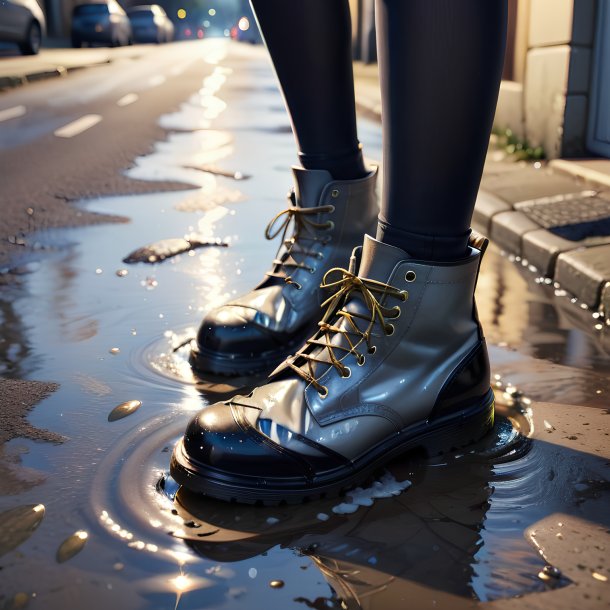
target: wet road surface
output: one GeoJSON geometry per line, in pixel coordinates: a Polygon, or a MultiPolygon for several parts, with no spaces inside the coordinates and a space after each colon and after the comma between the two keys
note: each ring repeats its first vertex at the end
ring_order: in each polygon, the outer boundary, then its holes
{"type": "MultiPolygon", "coordinates": [[[[158,119],[170,135],[125,173],[130,179],[185,182],[199,186],[196,190],[101,198],[81,202],[82,210],[129,217],[129,223],[39,232],[35,238],[46,248],[45,257],[25,266],[21,284],[2,291],[0,301],[5,339],[0,345],[0,364],[7,375],[27,379],[49,379],[62,385],[30,414],[31,423],[66,437],[56,444],[17,439],[5,444],[0,469],[14,483],[0,498],[0,603],[9,608],[253,608],[477,608],[600,608],[609,605],[608,406],[610,365],[597,320],[492,248],[486,256],[478,288],[480,314],[489,340],[498,404],[495,432],[474,448],[429,461],[420,455],[407,455],[366,486],[337,499],[295,507],[260,508],[216,503],[178,490],[167,474],[170,450],[195,410],[257,380],[199,380],[190,373],[184,342],[193,335],[204,312],[257,283],[278,247],[263,239],[265,224],[284,207],[294,149],[286,115],[262,48],[201,43],[201,50],[210,53],[210,69],[180,109],[158,119]],[[185,237],[228,243],[186,251],[159,262],[126,263],[122,260],[139,247],[185,237]]],[[[361,121],[360,138],[370,159],[381,158],[379,125],[361,121]]],[[[179,244],[164,242],[161,253],[179,244]]]]}

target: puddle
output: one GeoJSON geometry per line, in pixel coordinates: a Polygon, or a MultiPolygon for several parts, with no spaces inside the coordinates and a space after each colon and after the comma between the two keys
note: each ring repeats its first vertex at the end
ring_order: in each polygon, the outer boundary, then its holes
{"type": "MultiPolygon", "coordinates": [[[[52,608],[69,607],[140,609],[261,608],[394,608],[399,607],[470,608],[484,602],[562,589],[562,594],[579,589],[571,585],[582,572],[592,582],[603,581],[577,569],[568,555],[555,553],[540,524],[560,513],[608,529],[605,445],[578,441],[586,423],[598,430],[609,390],[607,361],[597,336],[571,325],[560,308],[525,280],[516,266],[493,250],[487,256],[480,281],[480,311],[490,343],[498,404],[495,430],[475,447],[431,461],[417,455],[405,456],[351,495],[296,507],[252,508],[206,500],[178,489],[167,473],[171,449],[191,415],[205,405],[255,384],[257,379],[198,379],[188,365],[188,344],[204,312],[252,286],[261,277],[278,246],[262,239],[266,223],[283,207],[293,149],[292,137],[275,128],[279,119],[268,109],[282,103],[269,70],[243,70],[249,56],[225,59],[216,56],[217,69],[198,94],[161,122],[178,130],[129,171],[131,176],[148,179],[180,179],[197,186],[196,190],[84,202],[86,208],[129,217],[130,223],[49,232],[36,238],[54,249],[20,285],[4,292],[0,304],[3,325],[10,330],[0,344],[2,370],[20,378],[57,380],[62,386],[29,416],[32,424],[67,437],[61,446],[15,438],[5,447],[38,482],[15,496],[0,496],[0,522],[14,524],[0,535],[0,606],[52,608]],[[143,243],[153,244],[175,235],[192,235],[229,242],[230,248],[189,249],[153,264],[124,266],[123,258],[143,243]],[[265,156],[251,153],[264,146],[265,156]]],[[[379,126],[362,121],[360,135],[369,156],[380,158],[379,126]]],[[[603,570],[583,555],[583,537],[578,561],[603,578],[603,570]]]]}

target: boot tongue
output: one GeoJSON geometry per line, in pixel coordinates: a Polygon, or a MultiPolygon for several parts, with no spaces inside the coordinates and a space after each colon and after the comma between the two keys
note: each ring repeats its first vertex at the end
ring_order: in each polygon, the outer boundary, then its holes
{"type": "Polygon", "coordinates": [[[361,256],[361,261],[358,274],[359,277],[370,279],[382,282],[387,282],[394,268],[398,263],[407,259],[411,258],[407,253],[398,248],[379,241],[365,234],[361,256]]]}
{"type": "Polygon", "coordinates": [[[299,205],[305,208],[319,206],[321,195],[326,185],[334,181],[332,176],[327,170],[308,170],[294,165],[292,168],[294,180],[296,199],[299,205]]]}

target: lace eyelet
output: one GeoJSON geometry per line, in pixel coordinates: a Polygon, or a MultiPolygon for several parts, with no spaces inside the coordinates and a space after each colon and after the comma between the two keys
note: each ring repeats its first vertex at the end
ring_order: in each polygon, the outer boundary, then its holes
{"type": "Polygon", "coordinates": [[[316,254],[316,256],[318,260],[323,260],[324,258],[324,254],[320,252],[316,254]]]}
{"type": "Polygon", "coordinates": [[[327,397],[328,393],[328,388],[324,386],[322,386],[322,391],[318,390],[318,394],[321,399],[323,399],[327,397]]]}
{"type": "Polygon", "coordinates": [[[401,296],[401,300],[404,302],[408,300],[409,295],[408,291],[404,290],[401,290],[400,292],[401,296]]]}
{"type": "Polygon", "coordinates": [[[312,275],[316,273],[316,269],[312,267],[311,266],[308,270],[311,275],[312,273],[312,275]]]}
{"type": "Polygon", "coordinates": [[[297,290],[302,290],[302,285],[298,283],[294,282],[293,282],[292,286],[293,284],[297,290]]]}
{"type": "Polygon", "coordinates": [[[329,213],[334,213],[336,209],[334,205],[330,204],[329,203],[329,208],[330,208],[328,212],[329,213]]]}
{"type": "Polygon", "coordinates": [[[341,377],[345,379],[351,377],[351,370],[349,367],[345,367],[341,375],[341,377]]]}
{"type": "Polygon", "coordinates": [[[395,328],[393,324],[388,324],[385,328],[386,336],[390,336],[394,334],[394,332],[395,328]]]}
{"type": "Polygon", "coordinates": [[[331,220],[329,221],[328,221],[326,225],[326,229],[327,231],[331,231],[334,230],[335,226],[335,223],[331,220]]]}
{"type": "Polygon", "coordinates": [[[401,313],[401,309],[399,306],[395,306],[393,309],[396,313],[393,317],[392,319],[397,319],[400,317],[401,313]]]}
{"type": "Polygon", "coordinates": [[[406,272],[405,277],[405,281],[410,283],[415,281],[417,276],[415,272],[411,270],[410,270],[406,272]]]}
{"type": "Polygon", "coordinates": [[[377,347],[376,346],[372,346],[368,349],[368,353],[372,355],[373,353],[374,355],[377,349],[377,347]]]}
{"type": "Polygon", "coordinates": [[[331,193],[331,195],[333,198],[337,198],[338,197],[340,193],[339,189],[333,189],[331,193]]]}
{"type": "Polygon", "coordinates": [[[360,356],[357,360],[357,364],[358,366],[362,366],[364,365],[366,361],[366,357],[364,355],[360,355],[360,356]]]}

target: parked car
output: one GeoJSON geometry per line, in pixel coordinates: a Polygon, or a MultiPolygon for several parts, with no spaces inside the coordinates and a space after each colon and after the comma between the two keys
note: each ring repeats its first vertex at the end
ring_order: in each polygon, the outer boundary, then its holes
{"type": "Polygon", "coordinates": [[[156,4],[131,7],[127,10],[127,14],[130,20],[133,34],[133,38],[135,42],[154,42],[158,43],[171,42],[174,38],[174,25],[162,7],[156,4]]]}
{"type": "Polygon", "coordinates": [[[115,46],[127,45],[132,43],[132,30],[130,22],[125,12],[116,0],[108,0],[103,2],[90,3],[77,5],[73,11],[71,36],[73,47],[78,48],[85,43],[115,46]]]}
{"type": "Polygon", "coordinates": [[[5,42],[16,43],[23,54],[30,55],[38,53],[41,45],[42,36],[45,32],[46,24],[43,12],[35,0],[0,0],[0,41],[5,42]]]}

